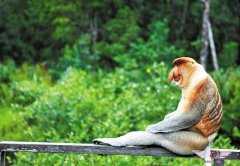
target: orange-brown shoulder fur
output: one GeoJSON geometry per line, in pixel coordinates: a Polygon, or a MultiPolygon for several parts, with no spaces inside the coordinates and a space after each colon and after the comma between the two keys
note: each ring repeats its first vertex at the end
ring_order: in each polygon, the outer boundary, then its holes
{"type": "Polygon", "coordinates": [[[197,94],[193,101],[197,102],[198,100],[202,100],[202,102],[204,102],[206,106],[203,114],[200,120],[197,124],[193,126],[193,128],[200,132],[202,135],[206,137],[218,131],[220,127],[222,120],[222,114],[223,116],[222,107],[222,102],[216,86],[212,79],[209,77],[203,86],[205,88],[200,89],[200,90],[197,97],[197,94]]]}
{"type": "Polygon", "coordinates": [[[222,119],[222,104],[220,96],[216,85],[213,80],[206,72],[203,67],[199,64],[193,59],[188,57],[181,57],[173,61],[174,67],[170,73],[168,79],[170,82],[174,79],[180,87],[182,91],[182,97],[178,106],[177,112],[185,112],[190,111],[192,107],[196,107],[199,111],[203,111],[200,121],[191,128],[191,130],[201,133],[205,137],[207,137],[219,130],[222,119]]]}

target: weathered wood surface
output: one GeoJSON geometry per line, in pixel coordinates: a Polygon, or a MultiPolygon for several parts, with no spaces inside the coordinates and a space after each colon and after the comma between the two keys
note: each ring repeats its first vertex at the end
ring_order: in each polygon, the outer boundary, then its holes
{"type": "Polygon", "coordinates": [[[173,156],[175,157],[179,155],[177,155],[163,148],[159,147],[151,147],[137,146],[121,147],[102,145],[89,144],[67,143],[56,143],[34,142],[13,142],[3,141],[5,142],[0,142],[0,149],[1,151],[12,152],[36,152],[57,153],[71,153],[88,154],[92,154],[113,155],[133,155],[154,156],[173,156]]]}
{"type": "MultiPolygon", "coordinates": [[[[4,141],[0,142],[0,151],[9,152],[35,152],[58,153],[68,153],[91,154],[114,155],[131,155],[154,156],[158,156],[181,157],[199,157],[194,155],[192,156],[183,156],[175,154],[163,148],[159,147],[133,146],[125,147],[121,147],[102,145],[89,144],[67,143],[57,143],[35,142],[21,142],[4,141]]],[[[215,149],[211,149],[211,158],[217,159],[220,158],[230,160],[239,160],[240,158],[240,150],[234,150],[218,149],[220,150],[215,149]]]]}

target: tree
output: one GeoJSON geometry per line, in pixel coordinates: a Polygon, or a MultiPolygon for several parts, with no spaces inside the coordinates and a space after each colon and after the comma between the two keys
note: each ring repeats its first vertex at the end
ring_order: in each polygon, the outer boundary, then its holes
{"type": "Polygon", "coordinates": [[[210,43],[210,45],[212,58],[214,69],[217,70],[219,69],[217,58],[216,51],[214,43],[213,35],[211,25],[209,18],[210,2],[210,0],[202,0],[200,1],[204,3],[203,19],[202,22],[202,45],[201,47],[200,58],[201,63],[205,69],[207,65],[208,51],[208,47],[210,43]]]}

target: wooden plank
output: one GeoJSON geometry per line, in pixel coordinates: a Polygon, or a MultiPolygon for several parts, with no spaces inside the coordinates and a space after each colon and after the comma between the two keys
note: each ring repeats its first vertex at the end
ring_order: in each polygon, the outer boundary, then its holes
{"type": "MultiPolygon", "coordinates": [[[[117,155],[133,155],[154,156],[160,156],[185,157],[187,156],[181,156],[173,153],[165,149],[160,147],[132,146],[125,147],[121,147],[102,145],[89,144],[67,143],[56,143],[34,142],[16,142],[2,141],[4,142],[0,142],[0,150],[2,151],[13,152],[36,152],[57,153],[71,153],[88,154],[117,155]]],[[[196,156],[190,156],[193,157],[198,157],[196,156]]]]}
{"type": "Polygon", "coordinates": [[[217,159],[232,160],[240,160],[240,150],[224,149],[212,149],[211,152],[211,156],[213,159],[217,159]]]}
{"type": "MultiPolygon", "coordinates": [[[[192,156],[183,156],[175,154],[161,147],[145,146],[135,146],[121,147],[102,145],[89,144],[69,143],[58,143],[36,142],[21,142],[7,141],[4,141],[0,142],[0,151],[13,152],[34,152],[57,153],[68,153],[91,154],[114,155],[130,155],[153,156],[158,156],[181,157],[199,157],[194,155],[192,156]]],[[[239,160],[240,160],[240,150],[218,149],[211,149],[211,158],[216,159],[239,160]]]]}

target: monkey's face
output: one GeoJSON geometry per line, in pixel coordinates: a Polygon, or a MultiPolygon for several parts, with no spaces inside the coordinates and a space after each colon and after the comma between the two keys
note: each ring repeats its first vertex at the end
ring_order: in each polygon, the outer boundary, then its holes
{"type": "Polygon", "coordinates": [[[197,63],[194,59],[187,57],[182,57],[174,60],[173,63],[174,67],[173,68],[169,74],[168,79],[169,82],[172,82],[173,78],[177,83],[177,86],[178,84],[181,88],[185,86],[191,82],[192,76],[194,72],[200,68],[201,68],[201,65],[197,63]]]}

